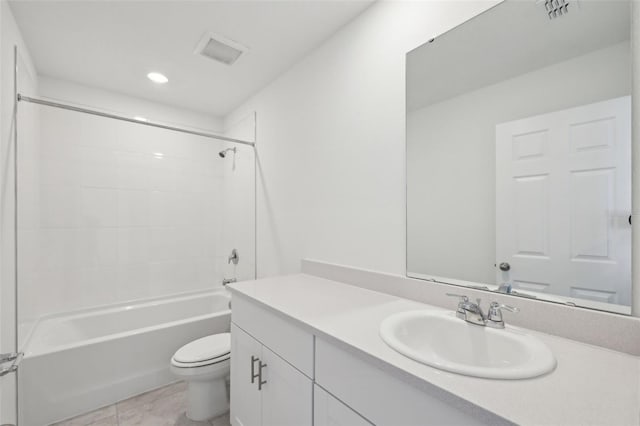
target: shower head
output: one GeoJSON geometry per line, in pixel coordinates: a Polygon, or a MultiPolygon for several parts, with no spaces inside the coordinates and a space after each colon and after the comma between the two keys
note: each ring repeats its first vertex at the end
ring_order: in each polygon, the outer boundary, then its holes
{"type": "Polygon", "coordinates": [[[235,155],[237,148],[235,147],[233,148],[228,148],[224,150],[219,152],[219,156],[222,158],[225,158],[228,151],[232,151],[235,155]]]}

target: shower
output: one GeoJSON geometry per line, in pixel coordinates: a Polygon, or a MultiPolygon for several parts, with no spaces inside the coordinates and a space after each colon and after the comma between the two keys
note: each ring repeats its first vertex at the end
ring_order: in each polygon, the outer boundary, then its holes
{"type": "Polygon", "coordinates": [[[235,154],[237,150],[237,148],[235,147],[233,148],[228,148],[219,152],[219,156],[222,158],[225,158],[227,154],[228,151],[232,151],[235,154]]]}

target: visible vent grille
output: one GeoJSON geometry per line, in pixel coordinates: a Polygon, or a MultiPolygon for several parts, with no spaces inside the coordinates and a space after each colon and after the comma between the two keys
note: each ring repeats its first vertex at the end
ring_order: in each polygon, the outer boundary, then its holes
{"type": "Polygon", "coordinates": [[[546,12],[549,19],[555,19],[568,14],[569,10],[574,10],[577,6],[577,0],[540,0],[537,2],[543,4],[546,12]]]}
{"type": "Polygon", "coordinates": [[[248,50],[245,46],[233,41],[212,33],[207,33],[198,44],[195,50],[195,53],[223,63],[227,65],[231,65],[237,61],[240,56],[248,50]]]}

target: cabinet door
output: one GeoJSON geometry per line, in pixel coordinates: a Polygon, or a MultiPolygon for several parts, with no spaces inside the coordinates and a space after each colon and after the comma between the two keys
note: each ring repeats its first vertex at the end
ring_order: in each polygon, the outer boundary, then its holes
{"type": "Polygon", "coordinates": [[[264,346],[262,352],[262,362],[268,365],[263,369],[262,378],[267,381],[262,387],[262,426],[312,426],[312,381],[298,370],[264,346]]]}
{"type": "Polygon", "coordinates": [[[314,426],[372,426],[372,424],[338,400],[332,396],[323,389],[314,384],[314,426]]]}
{"type": "Polygon", "coordinates": [[[252,362],[252,357],[261,358],[262,345],[245,332],[232,323],[231,328],[231,414],[231,425],[236,426],[261,426],[261,393],[258,389],[258,378],[252,384],[252,367],[257,375],[259,365],[259,361],[252,362]]]}

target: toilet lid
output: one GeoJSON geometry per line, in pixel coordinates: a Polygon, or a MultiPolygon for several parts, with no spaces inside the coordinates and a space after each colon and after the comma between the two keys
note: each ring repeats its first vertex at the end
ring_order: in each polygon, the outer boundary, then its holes
{"type": "Polygon", "coordinates": [[[214,360],[217,361],[229,358],[230,350],[230,333],[221,333],[201,338],[187,344],[180,348],[174,355],[174,360],[180,363],[200,363],[204,361],[214,360]]]}

